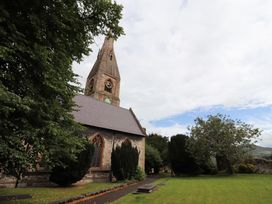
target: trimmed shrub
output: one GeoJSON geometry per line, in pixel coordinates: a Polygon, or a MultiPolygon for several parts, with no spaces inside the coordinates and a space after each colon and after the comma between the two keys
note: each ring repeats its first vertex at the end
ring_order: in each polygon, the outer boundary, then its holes
{"type": "Polygon", "coordinates": [[[144,180],[146,176],[144,171],[138,166],[135,173],[135,177],[134,178],[139,181],[144,180]]]}
{"type": "Polygon", "coordinates": [[[93,155],[94,150],[94,146],[90,143],[86,143],[85,149],[79,153],[76,160],[75,161],[62,156],[61,160],[65,167],[61,166],[56,166],[53,168],[49,179],[53,182],[61,186],[68,186],[82,179],[88,171],[90,167],[93,155]]]}
{"type": "Polygon", "coordinates": [[[138,164],[139,153],[137,149],[137,147],[132,147],[132,145],[130,141],[129,140],[125,140],[121,145],[112,150],[111,157],[111,169],[113,174],[117,180],[133,179],[131,178],[135,177],[135,175],[138,164]]]}
{"type": "Polygon", "coordinates": [[[171,137],[168,148],[170,164],[173,171],[176,175],[183,174],[196,174],[200,173],[200,168],[193,157],[190,154],[186,149],[186,143],[189,137],[184,135],[177,135],[171,137]]]}
{"type": "Polygon", "coordinates": [[[145,147],[145,170],[147,174],[154,173],[159,173],[160,168],[162,164],[162,160],[159,151],[157,149],[150,145],[146,144],[145,147]],[[153,172],[152,170],[153,168],[153,172]]]}

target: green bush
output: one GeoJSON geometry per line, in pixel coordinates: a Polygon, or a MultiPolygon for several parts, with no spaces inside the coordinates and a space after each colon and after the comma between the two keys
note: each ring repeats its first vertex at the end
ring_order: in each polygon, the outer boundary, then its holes
{"type": "Polygon", "coordinates": [[[56,166],[53,168],[49,179],[53,182],[61,186],[68,186],[82,179],[88,171],[90,167],[93,155],[94,150],[94,146],[90,143],[86,143],[85,149],[81,152],[78,155],[76,160],[75,161],[67,158],[68,157],[63,156],[61,159],[62,163],[66,166],[65,167],[61,166],[56,166]]]}
{"type": "Polygon", "coordinates": [[[132,147],[131,141],[127,140],[126,140],[119,146],[112,150],[111,157],[111,169],[113,174],[117,180],[133,179],[132,178],[136,176],[135,175],[138,164],[139,153],[137,149],[137,147],[132,147]]]}
{"type": "Polygon", "coordinates": [[[157,174],[155,173],[159,173],[160,168],[162,164],[162,160],[159,151],[157,149],[150,145],[146,144],[145,147],[145,170],[147,174],[150,174],[151,172],[157,174]],[[153,172],[152,170],[153,168],[153,172]]]}
{"type": "Polygon", "coordinates": [[[200,165],[201,173],[203,174],[212,175],[216,175],[218,172],[218,170],[215,164],[210,160],[208,162],[207,160],[204,164],[200,165]]]}
{"type": "Polygon", "coordinates": [[[162,166],[167,166],[169,162],[168,159],[168,137],[165,137],[155,133],[150,133],[146,138],[146,144],[150,145],[158,150],[160,157],[162,161],[162,166]]]}
{"type": "Polygon", "coordinates": [[[256,166],[254,164],[246,163],[241,163],[238,168],[238,173],[255,173],[256,171],[256,166]]]}
{"type": "Polygon", "coordinates": [[[144,180],[146,176],[144,171],[138,166],[135,173],[135,177],[134,178],[139,181],[144,180]]]}

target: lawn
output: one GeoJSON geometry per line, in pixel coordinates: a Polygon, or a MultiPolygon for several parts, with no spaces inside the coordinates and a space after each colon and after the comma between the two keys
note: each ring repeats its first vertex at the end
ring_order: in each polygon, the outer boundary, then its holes
{"type": "Polygon", "coordinates": [[[0,195],[4,195],[25,194],[30,194],[32,195],[32,199],[25,199],[14,201],[4,202],[0,202],[1,204],[8,203],[21,203],[19,204],[35,203],[39,204],[51,202],[57,200],[59,200],[72,197],[84,193],[93,192],[107,188],[112,187],[115,185],[120,185],[120,183],[113,184],[111,183],[90,183],[84,185],[68,187],[65,188],[61,187],[52,187],[44,188],[40,187],[32,188],[16,188],[18,189],[12,188],[0,188],[0,195]]]}
{"type": "Polygon", "coordinates": [[[130,194],[114,202],[114,204],[124,204],[145,203],[152,204],[150,203],[159,204],[258,204],[268,204],[272,203],[272,175],[236,175],[234,176],[210,176],[192,177],[170,178],[163,178],[156,181],[158,188],[153,192],[149,194],[130,194]]]}

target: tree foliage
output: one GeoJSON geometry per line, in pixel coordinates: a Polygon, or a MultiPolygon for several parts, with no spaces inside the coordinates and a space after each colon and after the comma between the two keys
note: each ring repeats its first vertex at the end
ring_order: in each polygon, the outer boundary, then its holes
{"type": "Polygon", "coordinates": [[[153,168],[154,172],[155,173],[159,173],[160,168],[162,164],[162,160],[160,154],[158,150],[152,146],[148,144],[146,144],[145,147],[145,170],[147,173],[151,173],[153,168]]]}
{"type": "Polygon", "coordinates": [[[152,146],[152,147],[157,149],[159,153],[162,160],[162,165],[167,165],[168,163],[168,138],[157,134],[152,133],[146,137],[146,142],[147,144],[152,146]]]}
{"type": "Polygon", "coordinates": [[[61,186],[68,186],[80,180],[85,176],[89,169],[91,165],[92,157],[93,159],[94,146],[87,141],[84,148],[77,156],[76,160],[73,160],[68,157],[68,159],[65,155],[62,157],[60,159],[64,165],[55,166],[52,170],[50,176],[50,181],[51,181],[61,186]]]}
{"type": "Polygon", "coordinates": [[[178,175],[181,174],[195,174],[197,173],[201,170],[195,160],[187,150],[186,148],[186,144],[189,138],[188,136],[180,134],[179,134],[175,136],[172,136],[170,140],[168,149],[169,153],[169,158],[171,166],[172,169],[174,173],[178,175]]]}
{"type": "Polygon", "coordinates": [[[266,155],[260,156],[265,159],[272,160],[272,153],[269,155],[270,154],[266,155]]]}
{"type": "Polygon", "coordinates": [[[122,142],[121,146],[118,146],[113,149],[111,155],[111,169],[113,174],[117,180],[120,180],[131,179],[135,176],[136,170],[138,166],[139,153],[136,146],[134,148],[129,140],[124,140],[126,141],[122,142]]]}
{"type": "Polygon", "coordinates": [[[75,105],[72,99],[79,90],[75,75],[72,71],[72,61],[82,61],[83,56],[88,54],[91,50],[89,46],[93,41],[94,37],[100,34],[109,34],[116,38],[123,33],[122,29],[118,24],[121,17],[122,6],[107,0],[54,0],[48,1],[26,0],[1,0],[0,5],[0,117],[0,164],[5,173],[14,175],[19,179],[24,172],[34,167],[41,158],[50,166],[58,165],[62,163],[59,155],[66,155],[73,159],[83,146],[82,142],[77,136],[79,132],[79,125],[75,123],[71,114],[72,110],[75,105]]]}
{"type": "Polygon", "coordinates": [[[232,174],[233,170],[232,165],[241,158],[249,151],[252,146],[252,144],[261,133],[259,129],[238,120],[233,120],[228,117],[223,115],[218,114],[214,116],[208,116],[207,120],[198,117],[195,121],[195,125],[190,128],[190,139],[188,143],[188,147],[193,156],[198,160],[198,162],[202,163],[208,160],[212,157],[216,159],[217,167],[219,171],[225,169],[228,173],[232,174]]]}

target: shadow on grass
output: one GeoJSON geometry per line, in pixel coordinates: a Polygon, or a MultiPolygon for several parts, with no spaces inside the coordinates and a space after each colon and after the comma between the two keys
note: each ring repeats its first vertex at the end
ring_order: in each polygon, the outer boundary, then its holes
{"type": "Polygon", "coordinates": [[[231,174],[227,174],[221,173],[223,174],[209,175],[202,175],[204,174],[198,175],[184,175],[186,174],[173,176],[168,176],[169,178],[182,179],[212,179],[229,178],[236,178],[241,176],[241,174],[235,174],[229,175],[231,174]]]}

